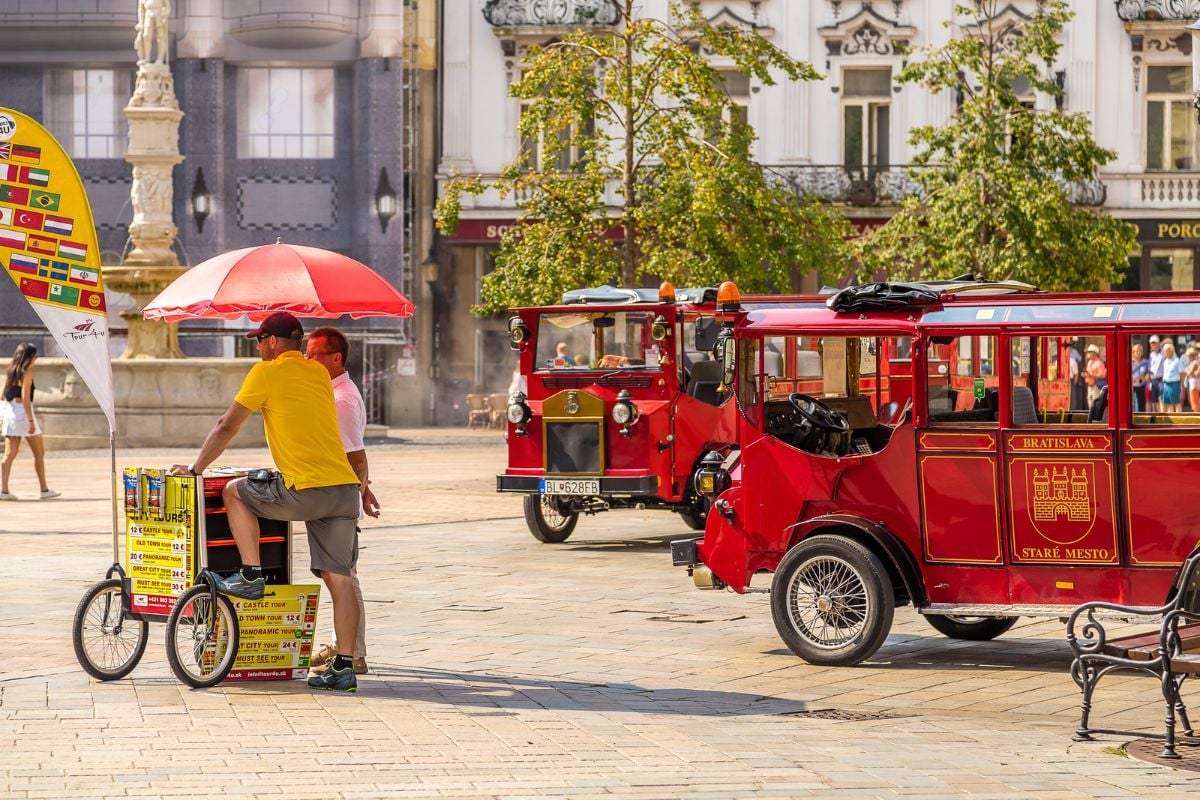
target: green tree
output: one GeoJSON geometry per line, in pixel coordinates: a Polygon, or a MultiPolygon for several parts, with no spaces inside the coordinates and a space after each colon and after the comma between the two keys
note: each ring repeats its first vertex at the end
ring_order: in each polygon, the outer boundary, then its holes
{"type": "Polygon", "coordinates": [[[746,291],[795,288],[801,273],[818,269],[834,279],[850,270],[847,221],[812,198],[801,198],[751,157],[754,133],[727,92],[721,73],[710,65],[706,52],[729,58],[745,76],[769,86],[779,76],[788,80],[812,80],[820,77],[809,64],[793,59],[759,35],[710,26],[692,5],[672,4],[671,14],[678,27],[656,19],[635,17],[635,0],[618,0],[620,23],[613,29],[580,29],[545,47],[531,48],[510,94],[524,101],[520,129],[525,151],[492,182],[464,175],[449,182],[438,207],[438,228],[449,234],[456,228],[464,196],[488,192],[519,198],[520,220],[502,239],[494,271],[484,278],[482,312],[557,302],[565,289],[608,283],[634,288],[648,275],[691,285],[713,285],[729,278],[746,291]]]}
{"type": "Polygon", "coordinates": [[[1019,25],[1001,23],[996,14],[1007,5],[996,0],[978,0],[971,6],[956,6],[956,16],[966,22],[959,37],[942,46],[918,50],[897,77],[899,83],[920,85],[935,93],[950,92],[961,104],[943,127],[921,126],[910,131],[909,142],[917,149],[909,171],[921,191],[904,200],[900,210],[889,222],[858,241],[858,257],[867,273],[885,273],[897,279],[948,278],[971,272],[993,279],[1013,278],[1056,291],[1095,289],[1118,280],[1136,243],[1136,229],[1101,212],[1072,203],[1072,191],[1096,180],[1097,168],[1115,158],[1115,153],[1096,145],[1087,115],[1037,110],[1023,106],[1016,87],[1024,86],[1059,97],[1061,90],[1048,74],[1060,47],[1057,38],[1071,14],[1060,0],[1048,0],[1019,25]]]}

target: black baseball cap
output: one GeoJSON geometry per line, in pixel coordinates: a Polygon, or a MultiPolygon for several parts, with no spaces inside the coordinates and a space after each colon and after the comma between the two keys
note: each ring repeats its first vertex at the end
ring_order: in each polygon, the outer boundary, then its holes
{"type": "Polygon", "coordinates": [[[257,329],[247,334],[247,338],[256,338],[260,336],[274,336],[285,339],[300,339],[303,335],[303,329],[298,319],[288,312],[276,312],[264,319],[257,329]]]}

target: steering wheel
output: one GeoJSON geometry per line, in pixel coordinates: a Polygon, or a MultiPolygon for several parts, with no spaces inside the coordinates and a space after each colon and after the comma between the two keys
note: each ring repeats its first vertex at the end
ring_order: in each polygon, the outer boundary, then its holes
{"type": "Polygon", "coordinates": [[[847,419],[839,415],[815,398],[801,393],[791,393],[788,398],[791,405],[801,417],[809,426],[835,433],[846,433],[849,429],[849,424],[847,419]]]}

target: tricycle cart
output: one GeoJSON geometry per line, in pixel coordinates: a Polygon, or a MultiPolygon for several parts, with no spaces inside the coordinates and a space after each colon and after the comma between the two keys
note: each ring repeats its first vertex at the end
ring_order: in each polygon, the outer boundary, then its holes
{"type": "Polygon", "coordinates": [[[319,594],[318,586],[290,586],[292,532],[290,523],[260,518],[263,567],[269,594],[261,601],[233,600],[216,592],[209,573],[234,571],[240,563],[222,500],[222,489],[231,480],[246,473],[240,470],[213,470],[207,476],[171,475],[167,470],[131,467],[121,473],[125,515],[125,561],[121,563],[118,537],[114,533],[114,562],[103,580],[91,587],[81,599],[73,621],[73,644],[83,670],[99,680],[115,680],[130,674],[145,651],[150,621],[167,622],[167,657],[175,677],[194,687],[210,687],[227,678],[268,679],[301,677],[307,672],[319,594]],[[244,653],[238,653],[244,632],[249,634],[244,653]],[[250,622],[245,628],[239,622],[239,613],[250,622]]]}

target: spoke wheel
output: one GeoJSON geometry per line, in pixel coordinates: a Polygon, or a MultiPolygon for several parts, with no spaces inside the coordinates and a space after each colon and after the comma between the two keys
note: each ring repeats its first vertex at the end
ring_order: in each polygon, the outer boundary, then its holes
{"type": "Polygon", "coordinates": [[[166,642],[168,661],[175,676],[180,680],[195,688],[207,688],[215,685],[225,678],[231,669],[237,654],[239,639],[239,629],[235,610],[227,597],[218,593],[215,605],[208,583],[201,582],[190,589],[176,601],[167,621],[166,642]]]}
{"type": "Polygon", "coordinates": [[[561,543],[569,537],[577,525],[579,514],[575,512],[564,511],[558,499],[553,496],[525,495],[524,500],[524,514],[528,528],[535,538],[544,543],[561,543]]]}
{"type": "Polygon", "coordinates": [[[94,584],[82,597],[75,612],[72,630],[73,645],[78,662],[89,675],[101,681],[115,680],[126,676],[135,668],[147,647],[149,622],[129,616],[125,609],[122,586],[119,579],[114,578],[94,584]]]}
{"type": "Polygon", "coordinates": [[[1012,629],[1019,617],[988,617],[941,615],[927,615],[926,619],[931,626],[944,635],[951,638],[974,641],[987,641],[995,638],[1012,629]]]}
{"type": "Polygon", "coordinates": [[[859,543],[836,536],[817,536],[797,544],[785,555],[776,572],[772,589],[772,611],[777,630],[792,651],[810,663],[828,666],[845,666],[859,663],[874,654],[882,644],[891,626],[894,612],[894,599],[891,581],[879,558],[859,543]]]}

